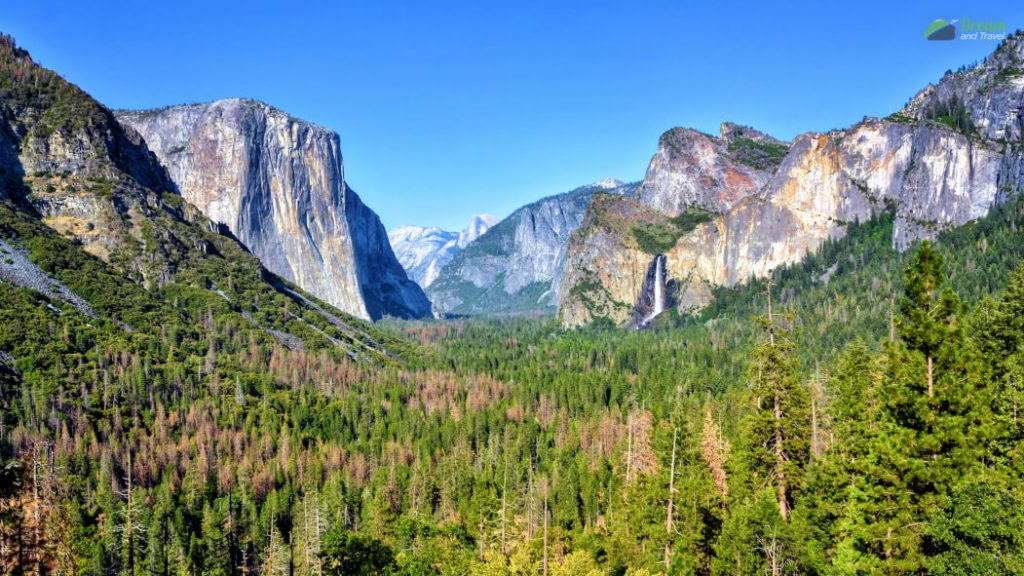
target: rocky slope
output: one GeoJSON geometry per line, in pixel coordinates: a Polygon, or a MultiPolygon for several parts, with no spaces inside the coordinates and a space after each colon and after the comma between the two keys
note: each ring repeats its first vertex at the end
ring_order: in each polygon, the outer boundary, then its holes
{"type": "Polygon", "coordinates": [[[295,283],[325,301],[357,317],[377,319],[386,315],[408,318],[429,315],[429,303],[417,284],[409,280],[392,252],[379,219],[346,184],[338,134],[297,119],[264,103],[242,99],[229,99],[206,104],[175,106],[152,111],[119,111],[117,119],[140,134],[159,159],[183,197],[211,219],[226,225],[271,271],[295,283]]]}
{"type": "Polygon", "coordinates": [[[483,234],[499,220],[495,216],[485,215],[473,215],[468,226],[459,232],[446,231],[436,227],[426,227],[411,225],[400,226],[388,232],[388,236],[396,256],[410,277],[425,289],[435,281],[441,270],[455,255],[458,251],[483,234]]]}
{"type": "MultiPolygon", "coordinates": [[[[665,255],[668,276],[674,284],[679,308],[701,307],[710,300],[712,286],[731,286],[765,274],[780,265],[798,261],[828,238],[843,235],[848,222],[867,219],[885,209],[895,210],[894,243],[899,250],[918,240],[984,215],[992,205],[1020,187],[1024,173],[1024,155],[1021,150],[1022,112],[1024,101],[1024,37],[1015,34],[979,67],[946,76],[914,97],[905,109],[885,119],[869,118],[845,130],[799,136],[760,190],[741,199],[716,218],[698,225],[655,253],[641,250],[631,236],[637,224],[627,219],[607,224],[607,207],[593,206],[587,223],[571,241],[568,269],[576,271],[567,281],[559,309],[565,326],[579,326],[602,316],[626,325],[638,300],[650,299],[643,292],[644,279],[657,252],[665,255]]],[[[686,180],[659,187],[659,202],[646,202],[659,213],[646,218],[668,217],[703,194],[721,198],[714,185],[720,172],[711,164],[710,180],[695,192],[686,180]]],[[[697,140],[676,155],[701,157],[705,144],[697,140]]],[[[651,167],[659,163],[660,148],[651,167]]]]}
{"type": "Polygon", "coordinates": [[[595,192],[613,191],[617,194],[634,194],[636,185],[609,179],[565,193],[545,198],[518,209],[456,254],[430,286],[428,293],[438,314],[478,314],[552,310],[557,305],[569,238],[581,223],[591,197],[595,192]]]}
{"type": "Polygon", "coordinates": [[[354,317],[320,303],[267,270],[228,232],[178,195],[170,177],[136,132],[121,125],[109,110],[53,72],[39,66],[7,36],[0,36],[0,215],[0,245],[7,254],[0,284],[3,291],[17,285],[37,292],[56,315],[66,313],[58,308],[68,302],[73,311],[108,322],[127,333],[134,332],[133,324],[169,322],[184,323],[199,309],[212,318],[214,312],[237,328],[239,334],[251,333],[254,342],[275,342],[290,349],[328,348],[356,357],[384,357],[390,353],[381,344],[386,338],[354,317]]]}

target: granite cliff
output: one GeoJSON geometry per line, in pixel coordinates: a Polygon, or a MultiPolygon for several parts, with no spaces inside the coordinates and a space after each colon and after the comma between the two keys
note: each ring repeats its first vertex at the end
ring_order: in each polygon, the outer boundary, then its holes
{"type": "Polygon", "coordinates": [[[759,191],[768,180],[788,148],[787,144],[748,127],[727,123],[722,125],[720,137],[714,137],[688,128],[674,128],[661,135],[657,151],[652,159],[638,194],[639,201],[669,216],[677,216],[692,206],[723,213],[741,200],[759,191]]]}
{"type": "MultiPolygon", "coordinates": [[[[179,195],[173,180],[136,131],[119,123],[112,112],[58,74],[37,65],[10,37],[0,35],[0,244],[6,254],[0,275],[3,290],[27,289],[46,303],[45,309],[54,314],[79,313],[95,322],[84,326],[86,332],[102,324],[130,336],[138,326],[166,321],[177,329],[217,318],[244,340],[284,347],[293,351],[323,349],[354,358],[385,359],[394,340],[354,317],[334,308],[267,270],[224,226],[209,218],[179,195]]],[[[151,335],[140,333],[127,338],[146,338],[151,335]]]]}
{"type": "Polygon", "coordinates": [[[428,316],[431,307],[421,289],[407,277],[394,255],[380,221],[346,183],[338,134],[295,118],[264,103],[243,99],[226,99],[207,104],[175,106],[149,111],[121,111],[116,115],[122,123],[139,133],[166,169],[183,198],[200,209],[209,219],[222,223],[272,271],[331,304],[357,317],[377,319],[387,315],[408,318],[428,316]]]}
{"type": "MultiPolygon", "coordinates": [[[[567,284],[559,304],[562,323],[572,328],[603,317],[624,325],[632,322],[637,302],[651,299],[644,291],[645,278],[656,255],[664,254],[668,281],[674,285],[674,300],[680,309],[699,308],[711,300],[714,286],[732,286],[766,274],[779,265],[798,261],[828,238],[844,235],[847,222],[869,219],[883,210],[895,211],[893,243],[899,249],[986,214],[991,206],[1020,188],[1024,169],[1021,141],[1024,90],[1024,38],[1018,34],[1005,41],[982,65],[946,76],[936,85],[926,87],[903,109],[884,119],[869,118],[849,128],[822,134],[809,133],[796,138],[783,155],[768,154],[769,162],[743,160],[749,167],[758,162],[756,177],[768,176],[758,189],[755,178],[745,174],[753,185],[742,188],[744,197],[731,196],[739,189],[719,186],[728,180],[730,160],[700,137],[677,138],[694,131],[672,131],[664,136],[641,188],[642,211],[628,199],[604,199],[591,205],[584,224],[569,245],[567,284]],[[670,227],[672,217],[693,207],[718,208],[707,199],[736,200],[716,216],[681,233],[669,242],[653,246],[636,241],[638,225],[670,227]],[[701,161],[670,162],[672,157],[701,161]]],[[[781,152],[776,142],[761,139],[759,148],[781,152]]],[[[736,130],[726,124],[722,139],[736,130]]]]}

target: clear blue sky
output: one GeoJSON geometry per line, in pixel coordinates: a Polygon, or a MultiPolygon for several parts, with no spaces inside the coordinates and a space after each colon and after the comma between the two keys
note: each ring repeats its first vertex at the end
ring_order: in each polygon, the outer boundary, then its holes
{"type": "Polygon", "coordinates": [[[660,133],[674,126],[689,126],[713,133],[723,119],[753,125],[780,137],[846,126],[868,115],[887,115],[943,71],[984,57],[996,44],[982,41],[926,42],[922,32],[934,18],[1007,21],[1011,30],[1024,27],[1024,2],[946,1],[865,3],[755,2],[729,5],[689,2],[495,2],[489,1],[259,2],[122,0],[108,3],[34,0],[6,3],[0,11],[0,30],[11,34],[38,59],[113,108],[144,108],[238,96],[256,98],[340,132],[348,180],[389,227],[409,223],[461,228],[472,213],[487,212],[502,216],[528,201],[606,177],[641,180],[660,133]]]}

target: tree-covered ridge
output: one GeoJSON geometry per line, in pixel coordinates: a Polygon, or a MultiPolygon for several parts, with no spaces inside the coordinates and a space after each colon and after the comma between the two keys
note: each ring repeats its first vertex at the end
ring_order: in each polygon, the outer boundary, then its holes
{"type": "Polygon", "coordinates": [[[737,161],[760,170],[776,170],[790,149],[785,143],[767,139],[761,140],[743,136],[739,136],[729,140],[728,151],[737,161]]]}
{"type": "Polygon", "coordinates": [[[39,106],[47,111],[40,115],[33,131],[35,135],[45,138],[54,131],[69,126],[73,129],[79,129],[90,123],[97,122],[104,114],[103,108],[76,86],[66,81],[55,72],[36,65],[27,51],[17,46],[12,37],[0,33],[0,97],[6,106],[14,108],[39,106]]]}
{"type": "Polygon", "coordinates": [[[663,222],[655,224],[642,224],[634,226],[631,231],[637,246],[643,252],[654,255],[661,254],[671,249],[681,237],[700,224],[711,220],[716,214],[696,207],[691,207],[678,216],[665,218],[663,222]]]}

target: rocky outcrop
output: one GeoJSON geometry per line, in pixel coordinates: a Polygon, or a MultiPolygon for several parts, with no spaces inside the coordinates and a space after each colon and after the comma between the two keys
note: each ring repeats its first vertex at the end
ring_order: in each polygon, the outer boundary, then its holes
{"type": "Polygon", "coordinates": [[[1024,77],[1024,54],[1022,48],[1023,40],[1019,31],[999,45],[994,52],[978,65],[955,73],[949,72],[935,85],[929,85],[915,96],[902,111],[893,115],[893,119],[899,121],[937,119],[947,123],[949,118],[937,118],[961,108],[969,115],[971,127],[982,137],[990,140],[1020,142],[1024,127],[1024,115],[1021,111],[1021,82],[1024,77]]]}
{"type": "Polygon", "coordinates": [[[693,206],[717,212],[726,211],[741,200],[758,192],[771,176],[770,170],[777,164],[775,159],[786,153],[787,145],[753,129],[727,123],[722,125],[720,137],[714,137],[688,128],[674,128],[661,136],[658,149],[651,161],[638,195],[641,202],[670,216],[677,216],[693,206]]]}
{"type": "Polygon", "coordinates": [[[0,280],[33,290],[47,297],[55,297],[69,304],[84,315],[90,318],[97,318],[97,315],[89,303],[43,270],[29,259],[23,250],[15,247],[0,239],[0,280]]]}
{"type": "MultiPolygon", "coordinates": [[[[885,119],[866,119],[853,127],[824,134],[806,134],[795,140],[776,170],[761,190],[740,200],[721,215],[683,235],[666,251],[668,275],[676,282],[679,308],[701,307],[710,300],[712,286],[730,286],[767,274],[779,265],[797,262],[828,238],[844,235],[846,223],[869,218],[884,210],[895,210],[893,245],[899,249],[986,214],[991,206],[1022,185],[1024,178],[1020,131],[1024,94],[1024,75],[1019,72],[1024,55],[1024,40],[1016,34],[979,67],[947,76],[936,86],[927,87],[903,110],[885,119]]],[[[569,253],[570,268],[592,271],[592,281],[580,278],[564,292],[559,311],[565,326],[578,326],[603,316],[623,325],[630,319],[629,306],[637,302],[652,256],[636,250],[623,240],[630,227],[622,225],[611,233],[615,241],[587,231],[574,238],[569,253]],[[612,307],[599,305],[603,300],[622,304],[612,307]]],[[[682,206],[701,195],[685,184],[676,193],[682,206]]],[[[668,216],[675,211],[671,193],[664,202],[646,202],[668,216]]],[[[694,153],[678,150],[677,157],[700,156],[707,143],[693,138],[694,153]]],[[[713,185],[703,192],[715,195],[713,185]]]]}
{"type": "Polygon", "coordinates": [[[177,226],[184,224],[190,216],[173,193],[173,184],[136,132],[122,128],[109,110],[55,73],[35,64],[27,52],[17,47],[10,37],[0,35],[0,71],[18,70],[17,74],[0,79],[5,87],[0,99],[0,198],[26,210],[62,234],[81,243],[82,249],[114,265],[128,276],[151,288],[172,281],[182,252],[198,247],[175,234],[177,226]],[[147,245],[157,245],[161,248],[146,251],[147,245]]]}
{"type": "Polygon", "coordinates": [[[616,180],[606,180],[559,195],[548,197],[518,209],[456,254],[430,286],[428,294],[440,314],[481,314],[552,310],[557,305],[569,239],[580,226],[592,194],[601,191],[613,191],[617,194],[633,194],[636,185],[626,185],[616,180]]]}
{"type": "Polygon", "coordinates": [[[458,251],[483,234],[499,220],[495,217],[488,215],[473,215],[468,226],[459,232],[446,231],[436,227],[426,227],[410,225],[401,226],[388,232],[388,236],[396,256],[410,277],[426,290],[437,278],[441,270],[455,255],[458,251]]]}
{"type": "Polygon", "coordinates": [[[644,316],[644,307],[641,299],[649,270],[657,255],[641,248],[634,231],[641,227],[663,226],[668,220],[667,216],[629,196],[598,193],[593,196],[581,225],[571,238],[568,247],[558,313],[564,325],[579,326],[600,318],[612,319],[616,324],[625,324],[638,316],[644,316]]]}
{"type": "Polygon", "coordinates": [[[325,301],[357,317],[376,319],[386,315],[417,318],[429,314],[429,302],[416,284],[408,279],[391,250],[379,219],[346,184],[338,134],[301,120],[260,102],[242,99],[229,99],[206,104],[175,106],[152,111],[119,111],[117,119],[142,135],[171,177],[183,197],[211,219],[226,225],[271,271],[291,281],[325,301]]]}

